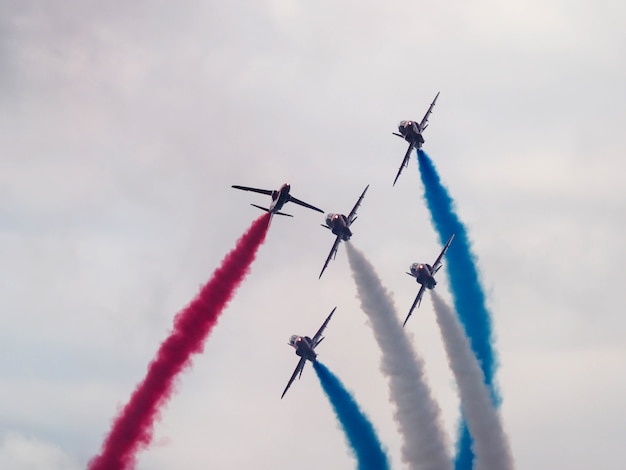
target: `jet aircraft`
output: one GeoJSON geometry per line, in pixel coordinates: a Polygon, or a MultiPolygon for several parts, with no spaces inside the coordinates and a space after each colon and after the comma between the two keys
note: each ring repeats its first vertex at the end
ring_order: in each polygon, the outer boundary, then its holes
{"type": "Polygon", "coordinates": [[[317,355],[314,350],[324,338],[322,334],[336,309],[336,306],[331,312],[322,325],[312,338],[306,336],[292,335],[289,340],[289,345],[296,349],[296,353],[300,358],[295,370],[281,396],[282,399],[298,374],[301,377],[303,369],[307,360],[311,361],[312,363],[316,361],[317,355]]]}
{"type": "Polygon", "coordinates": [[[420,305],[425,289],[433,289],[437,284],[434,276],[442,266],[441,260],[449,247],[454,237],[454,233],[449,239],[441,252],[435,261],[432,266],[425,263],[413,263],[410,267],[410,272],[406,273],[415,278],[417,283],[421,284],[419,291],[403,324],[405,326],[415,307],[420,305]]]}
{"type": "Polygon", "coordinates": [[[329,213],[326,218],[326,224],[321,226],[333,231],[331,232],[336,235],[335,241],[326,260],[318,279],[320,278],[327,267],[331,259],[335,258],[339,244],[342,240],[345,241],[351,240],[352,232],[349,227],[357,219],[356,212],[360,205],[369,186],[367,185],[353,208],[347,217],[342,214],[337,214],[329,213]]]}
{"type": "Polygon", "coordinates": [[[398,171],[393,184],[394,186],[403,169],[408,166],[410,156],[411,152],[414,148],[420,150],[424,141],[422,134],[428,125],[428,119],[439,95],[439,92],[438,92],[420,123],[409,120],[404,120],[399,123],[398,127],[399,133],[393,132],[393,134],[402,138],[408,142],[409,146],[406,152],[402,163],[398,171]]]}
{"type": "Polygon", "coordinates": [[[269,209],[255,204],[250,204],[273,215],[274,214],[292,217],[292,215],[281,212],[280,211],[285,203],[291,202],[324,214],[324,211],[314,206],[300,200],[290,195],[291,186],[287,183],[284,183],[279,190],[268,190],[242,186],[232,185],[232,188],[259,193],[271,196],[272,200],[269,209]]]}

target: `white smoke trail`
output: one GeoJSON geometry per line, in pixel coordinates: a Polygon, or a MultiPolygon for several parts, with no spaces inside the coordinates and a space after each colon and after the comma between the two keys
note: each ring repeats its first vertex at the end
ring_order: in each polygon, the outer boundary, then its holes
{"type": "Polygon", "coordinates": [[[401,325],[392,299],[382,284],[373,267],[362,254],[347,241],[346,248],[351,269],[363,310],[367,315],[382,353],[381,371],[389,378],[390,397],[396,407],[394,417],[404,439],[402,450],[403,461],[412,469],[427,470],[452,470],[452,463],[447,451],[447,441],[441,422],[439,405],[434,400],[424,374],[424,364],[413,348],[401,325]]]}
{"type": "Polygon", "coordinates": [[[462,412],[473,440],[473,448],[475,455],[475,462],[474,469],[479,470],[512,470],[514,466],[512,455],[508,439],[504,431],[499,414],[492,401],[490,392],[485,383],[484,375],[479,363],[472,351],[469,341],[453,311],[433,290],[431,296],[437,319],[441,332],[449,363],[456,380],[460,396],[462,412]]]}

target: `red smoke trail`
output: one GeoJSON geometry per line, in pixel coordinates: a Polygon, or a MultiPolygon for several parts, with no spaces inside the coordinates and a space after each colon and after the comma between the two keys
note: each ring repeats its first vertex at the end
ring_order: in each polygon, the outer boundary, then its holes
{"type": "Polygon", "coordinates": [[[236,246],[224,259],[221,265],[193,301],[175,317],[173,331],[167,339],[161,344],[156,357],[150,364],[144,381],[139,384],[127,404],[113,424],[112,428],[102,447],[100,455],[93,458],[88,465],[88,470],[120,470],[134,468],[137,451],[150,445],[154,422],[160,408],[170,397],[175,377],[185,368],[190,365],[190,356],[194,353],[202,352],[204,340],[215,325],[219,316],[248,272],[259,247],[265,239],[270,218],[269,214],[265,214],[255,221],[244,235],[238,241],[236,246]]]}

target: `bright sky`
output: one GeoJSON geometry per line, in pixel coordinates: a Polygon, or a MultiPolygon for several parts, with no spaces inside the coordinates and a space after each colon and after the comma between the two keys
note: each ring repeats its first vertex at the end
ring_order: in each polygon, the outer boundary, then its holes
{"type": "MultiPolygon", "coordinates": [[[[171,326],[174,314],[186,305],[259,212],[248,203],[267,204],[265,196],[231,190],[232,183],[272,189],[290,181],[293,195],[330,212],[348,212],[367,183],[370,187],[353,228],[353,245],[364,251],[395,298],[400,318],[405,316],[419,287],[404,273],[414,261],[432,262],[440,250],[425,204],[415,158],[391,188],[407,145],[391,134],[401,119],[420,119],[437,91],[442,91],[425,133],[425,150],[434,161],[469,231],[493,315],[504,425],[519,469],[622,470],[626,419],[624,362],[626,354],[623,284],[626,279],[626,196],[623,130],[626,126],[625,4],[617,1],[448,2],[426,5],[408,1],[334,2],[65,1],[61,7],[44,0],[5,1],[0,25],[0,468],[23,470],[79,470],[97,452],[120,406],[124,405],[171,326]]],[[[350,468],[354,461],[310,364],[282,401],[281,393],[298,359],[286,343],[291,334],[313,334],[335,304],[338,308],[319,349],[320,359],[345,382],[374,424],[398,469],[401,441],[393,421],[386,380],[379,370],[379,351],[359,305],[343,246],[320,280],[316,279],[333,241],[321,214],[288,204],[294,219],[276,218],[250,274],[207,341],[205,351],[179,379],[176,392],[156,426],[154,444],[139,455],[138,470],[274,468],[350,468]]],[[[452,443],[458,415],[458,400],[428,294],[406,327],[424,361],[452,443]]],[[[443,269],[438,293],[450,299],[443,269]]]]}

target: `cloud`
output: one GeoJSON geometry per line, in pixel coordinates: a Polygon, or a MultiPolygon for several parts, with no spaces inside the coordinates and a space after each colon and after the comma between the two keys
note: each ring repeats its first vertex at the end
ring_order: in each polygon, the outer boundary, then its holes
{"type": "Polygon", "coordinates": [[[77,470],[83,468],[72,457],[68,455],[59,447],[54,444],[44,441],[32,436],[27,436],[14,432],[8,432],[3,434],[0,443],[0,468],[9,470],[77,470]]]}
{"type": "MultiPolygon", "coordinates": [[[[371,183],[354,235],[402,306],[410,304],[416,294],[404,273],[409,263],[439,252],[424,204],[415,197],[418,178],[413,170],[391,190],[391,183],[407,147],[391,134],[399,120],[420,118],[437,89],[442,91],[423,147],[435,159],[469,227],[494,312],[504,416],[519,468],[591,468],[590,449],[603,449],[604,470],[621,469],[624,413],[621,378],[610,365],[624,359],[622,299],[626,194],[622,131],[626,125],[626,104],[623,19],[626,5],[615,1],[524,3],[505,11],[491,0],[429,4],[401,0],[352,8],[331,2],[241,2],[67,1],[62,10],[45,0],[5,0],[0,21],[0,266],[3,358],[0,363],[7,429],[53,442],[83,462],[96,452],[104,429],[145,371],[148,362],[171,327],[173,315],[191,299],[236,236],[258,215],[245,194],[232,194],[231,183],[274,187],[289,180],[296,196],[332,211],[347,210],[366,183],[371,183]],[[571,385],[586,384],[591,371],[601,404],[570,392],[571,385]],[[560,358],[538,378],[529,373],[554,355],[560,358]],[[612,360],[595,361],[598,348],[612,347],[612,360]],[[571,382],[554,381],[552,375],[566,366],[571,382]],[[528,388],[540,412],[528,413],[528,388]],[[595,422],[602,418],[610,432],[600,434],[595,422]],[[56,390],[43,403],[39,388],[56,390]],[[495,11],[505,23],[494,23],[488,13],[495,11]],[[550,397],[550,413],[539,407],[550,397]]],[[[153,469],[241,468],[262,461],[272,468],[286,468],[297,459],[305,470],[314,469],[319,457],[311,441],[319,442],[337,467],[350,467],[341,435],[311,373],[287,404],[277,399],[294,365],[285,343],[290,334],[316,331],[318,315],[336,304],[340,313],[321,352],[356,394],[379,430],[393,462],[399,465],[401,444],[387,399],[387,381],[376,369],[380,353],[355,299],[345,252],[340,250],[332,270],[316,280],[332,239],[320,226],[324,219],[304,211],[288,221],[276,221],[244,294],[234,300],[156,430],[156,439],[171,437],[170,445],[145,452],[138,465],[153,469]],[[277,365],[261,375],[255,361],[277,365]],[[207,435],[217,444],[210,454],[203,447],[207,435]],[[310,424],[304,432],[296,427],[301,419],[310,424]]],[[[411,327],[450,434],[459,408],[436,326],[427,302],[411,327]]]]}

